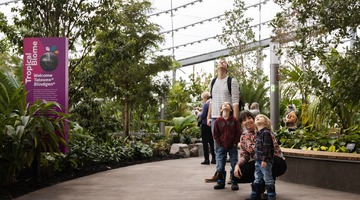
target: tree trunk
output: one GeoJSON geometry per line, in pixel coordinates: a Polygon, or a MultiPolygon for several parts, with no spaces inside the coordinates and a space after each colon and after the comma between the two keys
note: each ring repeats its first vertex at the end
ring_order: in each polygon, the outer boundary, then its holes
{"type": "Polygon", "coordinates": [[[124,113],[124,132],[126,136],[129,136],[129,102],[127,97],[125,97],[124,113]]]}

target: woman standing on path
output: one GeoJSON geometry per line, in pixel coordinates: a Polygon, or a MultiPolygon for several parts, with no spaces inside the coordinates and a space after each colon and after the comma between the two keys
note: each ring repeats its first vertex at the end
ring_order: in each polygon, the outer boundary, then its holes
{"type": "Polygon", "coordinates": [[[210,147],[210,152],[212,157],[211,162],[211,164],[216,164],[214,148],[214,142],[210,126],[208,126],[207,122],[207,118],[209,107],[210,102],[209,97],[210,99],[210,93],[208,92],[203,92],[201,95],[202,99],[204,103],[202,107],[201,113],[198,114],[198,116],[201,120],[201,134],[203,147],[204,157],[204,161],[200,164],[210,164],[209,155],[209,145],[210,147]]]}

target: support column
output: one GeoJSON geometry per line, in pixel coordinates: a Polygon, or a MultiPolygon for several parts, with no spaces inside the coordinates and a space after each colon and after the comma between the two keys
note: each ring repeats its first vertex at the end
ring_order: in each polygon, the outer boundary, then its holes
{"type": "MultiPolygon", "coordinates": [[[[161,109],[160,116],[161,120],[164,120],[165,118],[165,98],[162,98],[162,101],[160,111],[161,109]]],[[[161,134],[165,135],[165,122],[160,122],[160,130],[161,134]]]]}
{"type": "Polygon", "coordinates": [[[356,30],[351,30],[350,46],[351,50],[353,48],[356,38],[356,33],[357,35],[356,30]]]}
{"type": "Polygon", "coordinates": [[[279,129],[280,121],[280,106],[279,83],[279,76],[280,78],[279,71],[279,59],[275,52],[277,52],[279,47],[279,43],[272,43],[274,42],[270,43],[270,117],[271,121],[274,131],[276,131],[279,129]]]}

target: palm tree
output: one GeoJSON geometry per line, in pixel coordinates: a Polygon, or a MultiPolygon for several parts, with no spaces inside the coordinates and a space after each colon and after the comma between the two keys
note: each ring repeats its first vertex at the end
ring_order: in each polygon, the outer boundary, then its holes
{"type": "Polygon", "coordinates": [[[293,63],[289,63],[291,68],[283,68],[280,70],[282,74],[286,76],[284,80],[283,85],[285,85],[285,87],[283,91],[284,95],[282,96],[288,96],[289,99],[293,99],[299,92],[301,96],[301,117],[300,115],[302,127],[307,125],[309,121],[308,109],[309,95],[309,88],[310,86],[305,77],[305,75],[304,70],[300,68],[300,67],[293,63]]]}
{"type": "Polygon", "coordinates": [[[18,80],[12,74],[0,69],[0,184],[8,185],[14,182],[20,171],[26,166],[31,166],[36,155],[39,160],[40,151],[46,151],[51,153],[60,152],[59,145],[66,145],[63,135],[65,129],[64,122],[68,117],[66,114],[58,112],[55,109],[61,106],[55,102],[47,102],[40,100],[31,104],[26,104],[26,94],[24,85],[19,84],[18,80]],[[52,116],[59,116],[55,118],[52,116]]]}

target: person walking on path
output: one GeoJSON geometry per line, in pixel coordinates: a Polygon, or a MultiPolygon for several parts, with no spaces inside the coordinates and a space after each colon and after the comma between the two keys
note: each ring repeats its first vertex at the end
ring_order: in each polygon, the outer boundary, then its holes
{"type": "MultiPolygon", "coordinates": [[[[239,85],[236,79],[232,78],[231,81],[231,93],[229,90],[227,82],[229,78],[228,74],[228,64],[225,59],[221,59],[218,64],[217,72],[217,76],[213,85],[210,82],[209,86],[211,98],[210,103],[207,119],[207,123],[211,128],[213,133],[214,124],[215,120],[220,116],[220,111],[221,105],[225,102],[231,102],[233,109],[233,115],[237,120],[239,113],[239,97],[240,99],[239,90],[239,85]]],[[[216,142],[215,144],[216,167],[216,171],[213,177],[209,179],[205,179],[205,182],[213,182],[217,181],[219,173],[217,172],[221,169],[218,165],[217,148],[216,142]]]]}
{"type": "Polygon", "coordinates": [[[210,147],[210,152],[212,157],[211,162],[213,164],[217,163],[216,162],[214,147],[214,140],[212,134],[211,128],[207,123],[207,118],[209,107],[210,102],[209,97],[210,99],[210,93],[208,92],[203,92],[201,95],[204,105],[203,103],[202,109],[198,116],[201,120],[201,134],[203,147],[204,157],[204,161],[200,164],[210,164],[209,155],[209,145],[210,147]]]}
{"type": "Polygon", "coordinates": [[[218,167],[217,171],[219,175],[217,182],[213,189],[224,189],[225,187],[226,174],[225,167],[226,163],[227,153],[229,153],[231,167],[230,170],[230,177],[232,181],[231,190],[238,190],[239,188],[237,183],[234,178],[233,174],[233,170],[235,166],[238,161],[238,150],[237,145],[239,142],[242,132],[239,121],[233,116],[233,109],[232,105],[228,102],[224,102],[220,109],[221,117],[217,118],[214,124],[214,139],[216,143],[217,147],[216,151],[218,160],[217,158],[218,167]]]}

